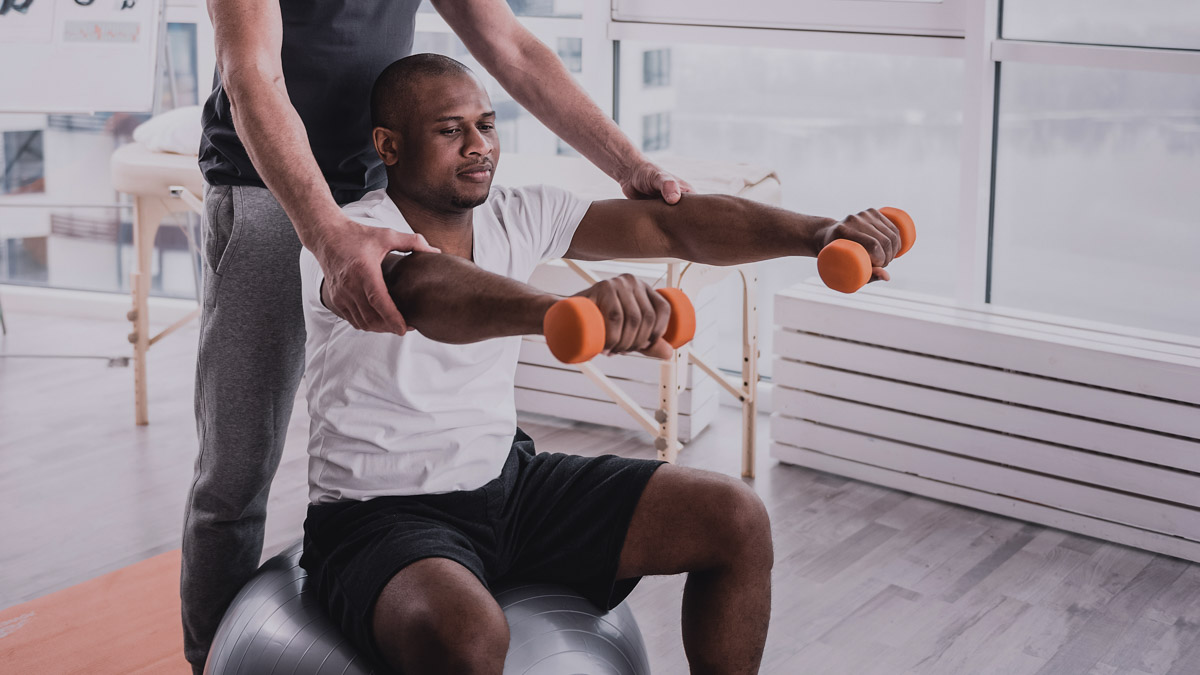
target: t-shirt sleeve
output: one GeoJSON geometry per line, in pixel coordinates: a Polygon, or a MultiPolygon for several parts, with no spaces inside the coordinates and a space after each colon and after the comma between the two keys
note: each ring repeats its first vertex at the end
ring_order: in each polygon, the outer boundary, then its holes
{"type": "Polygon", "coordinates": [[[324,274],[315,256],[306,248],[302,248],[300,253],[299,264],[301,276],[301,285],[302,303],[305,314],[315,319],[334,322],[340,318],[323,304],[320,297],[324,274]]]}
{"type": "Polygon", "coordinates": [[[561,258],[569,249],[575,232],[591,204],[591,200],[584,199],[564,189],[550,186],[543,186],[544,200],[546,212],[549,216],[544,222],[545,247],[540,262],[552,259],[561,258]]]}
{"type": "Polygon", "coordinates": [[[564,189],[548,185],[538,185],[512,189],[508,197],[509,208],[505,209],[509,227],[515,228],[527,241],[529,260],[535,266],[542,262],[562,257],[569,248],[576,230],[592,201],[580,197],[564,189]]]}

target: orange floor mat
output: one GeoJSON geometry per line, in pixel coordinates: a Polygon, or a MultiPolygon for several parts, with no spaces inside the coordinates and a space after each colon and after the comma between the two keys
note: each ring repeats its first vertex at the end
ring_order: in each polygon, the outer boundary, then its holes
{"type": "Polygon", "coordinates": [[[7,675],[107,674],[190,675],[191,671],[183,657],[179,591],[180,550],[176,549],[45,596],[0,611],[0,673],[7,675]]]}

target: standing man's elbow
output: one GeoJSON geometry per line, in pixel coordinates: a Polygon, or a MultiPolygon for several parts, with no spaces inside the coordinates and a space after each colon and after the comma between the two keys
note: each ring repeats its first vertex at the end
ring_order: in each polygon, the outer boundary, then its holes
{"type": "Polygon", "coordinates": [[[232,56],[218,61],[218,71],[225,90],[230,99],[231,103],[235,104],[246,99],[254,92],[273,87],[283,87],[284,74],[281,68],[269,63],[265,63],[260,59],[232,56]]]}

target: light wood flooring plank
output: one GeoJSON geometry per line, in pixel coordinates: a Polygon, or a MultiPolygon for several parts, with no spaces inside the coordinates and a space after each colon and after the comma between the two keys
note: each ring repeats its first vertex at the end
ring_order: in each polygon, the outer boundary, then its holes
{"type": "Polygon", "coordinates": [[[1164,557],[1156,557],[1147,564],[1134,579],[1123,585],[1101,611],[1094,612],[1066,643],[1048,660],[1039,675],[1067,672],[1083,672],[1092,668],[1109,650],[1118,646],[1125,633],[1135,626],[1138,619],[1153,600],[1168,589],[1180,576],[1189,563],[1164,557]]]}

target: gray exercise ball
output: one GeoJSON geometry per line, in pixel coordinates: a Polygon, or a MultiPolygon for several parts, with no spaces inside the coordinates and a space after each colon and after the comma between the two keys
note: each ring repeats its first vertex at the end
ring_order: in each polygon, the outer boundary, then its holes
{"type": "MultiPolygon", "coordinates": [[[[381,675],[389,671],[361,656],[326,614],[308,584],[306,571],[298,564],[303,544],[299,542],[267,561],[237,595],[223,617],[211,647],[205,670],[206,675],[381,675]]],[[[549,584],[528,584],[496,589],[495,595],[510,625],[510,644],[504,670],[505,675],[646,675],[650,673],[644,643],[635,618],[625,603],[606,613],[567,587],[549,584]]]]}

